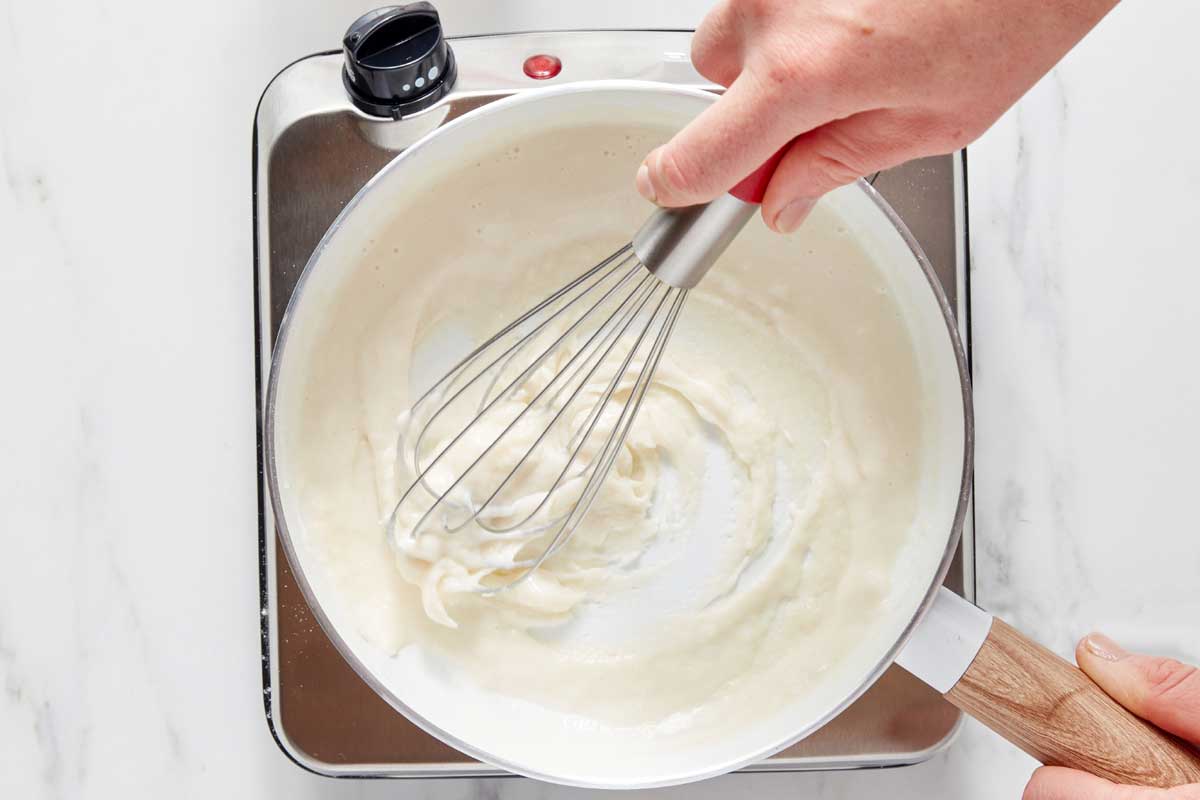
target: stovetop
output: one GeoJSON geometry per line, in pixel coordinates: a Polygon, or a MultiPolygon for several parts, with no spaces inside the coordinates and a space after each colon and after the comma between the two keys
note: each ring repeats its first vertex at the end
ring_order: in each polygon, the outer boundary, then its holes
{"type": "MultiPolygon", "coordinates": [[[[525,75],[522,65],[531,54],[553,54],[561,60],[562,71],[550,81],[632,78],[717,90],[694,71],[688,59],[691,31],[575,31],[513,34],[450,39],[457,62],[457,80],[452,91],[427,110],[399,121],[368,116],[349,102],[342,83],[340,53],[317,54],[296,61],[277,75],[265,90],[256,113],[254,135],[255,293],[259,418],[259,542],[264,704],[268,723],[280,748],[300,766],[327,775],[416,777],[502,775],[422,732],[369,688],[346,663],[319,626],[295,581],[274,525],[263,479],[261,412],[272,348],[280,319],[302,269],[329,224],[363,184],[407,146],[445,122],[495,99],[544,85],[525,75]]],[[[950,743],[961,717],[938,694],[894,666],[839,717],[813,735],[747,770],[805,770],[892,766],[920,762],[950,743]]],[[[871,177],[874,184],[904,220],[926,252],[955,311],[963,338],[969,345],[966,239],[965,153],[917,160],[871,177]]],[[[973,527],[970,515],[946,584],[972,600],[974,593],[973,527]]]]}

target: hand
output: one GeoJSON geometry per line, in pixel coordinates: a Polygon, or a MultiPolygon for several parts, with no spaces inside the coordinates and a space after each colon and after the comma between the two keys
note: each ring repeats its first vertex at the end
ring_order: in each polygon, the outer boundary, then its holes
{"type": "MultiPolygon", "coordinates": [[[[1200,669],[1174,660],[1127,653],[1108,638],[1098,634],[1091,634],[1080,642],[1076,650],[1076,660],[1082,670],[1110,696],[1139,717],[1200,747],[1200,669]]],[[[1024,792],[1023,800],[1200,800],[1200,783],[1170,789],[1158,789],[1118,785],[1087,773],[1060,767],[1042,767],[1035,771],[1024,792]]]]}
{"type": "Polygon", "coordinates": [[[664,206],[678,206],[706,202],[728,190],[786,144],[788,149],[770,184],[761,210],[766,224],[780,232],[795,230],[821,194],[866,175],[917,157],[954,151],[976,138],[1043,75],[1116,4],[1115,0],[796,0],[721,0],[705,19],[692,40],[692,60],[702,76],[729,88],[723,97],[665,145],[648,154],[635,180],[640,194],[664,206]]]}

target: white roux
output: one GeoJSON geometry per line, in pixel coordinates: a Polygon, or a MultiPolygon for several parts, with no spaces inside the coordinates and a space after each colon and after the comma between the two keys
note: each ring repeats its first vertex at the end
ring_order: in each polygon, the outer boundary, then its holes
{"type": "Polygon", "coordinates": [[[319,553],[366,636],[391,651],[414,645],[485,686],[608,725],[720,735],[721,727],[796,693],[809,692],[873,629],[916,512],[922,422],[917,363],[903,321],[878,271],[832,213],[820,207],[800,232],[784,240],[756,221],[693,294],[624,451],[592,512],[568,547],[523,587],[488,598],[473,591],[489,572],[480,565],[513,556],[512,550],[485,552],[478,537],[423,536],[395,552],[384,540],[381,524],[406,481],[395,469],[396,421],[434,374],[450,365],[446,349],[462,351],[627,238],[648,211],[628,185],[638,158],[665,134],[611,129],[530,142],[459,169],[381,231],[338,298],[325,334],[311,356],[303,436],[294,436],[292,474],[304,516],[307,546],[319,553]]]}

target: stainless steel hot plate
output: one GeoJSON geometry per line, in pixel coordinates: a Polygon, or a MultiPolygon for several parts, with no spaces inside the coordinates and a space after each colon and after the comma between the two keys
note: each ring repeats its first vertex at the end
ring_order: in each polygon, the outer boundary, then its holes
{"type": "MultiPolygon", "coordinates": [[[[278,324],[300,273],[327,226],[358,189],[399,152],[431,130],[472,109],[507,95],[547,85],[524,74],[523,62],[535,53],[557,56],[563,68],[550,82],[624,78],[716,89],[695,72],[688,59],[690,31],[573,31],[513,34],[450,39],[459,70],[454,88],[431,107],[399,121],[368,116],[349,102],[343,85],[341,53],[314,54],[289,65],[267,85],[256,113],[253,144],[254,276],[259,411],[278,324]]],[[[476,776],[498,774],[418,729],[373,692],[345,662],[317,624],[293,578],[274,526],[262,477],[262,430],[259,426],[259,543],[264,704],[268,725],[282,750],[304,768],[333,776],[476,776]]],[[[950,743],[961,715],[932,690],[894,666],[881,680],[837,719],[808,738],[749,770],[806,770],[893,766],[920,762],[950,743]]],[[[966,240],[965,154],[918,160],[875,176],[874,185],[896,209],[921,244],[935,268],[969,345],[966,240]]],[[[947,584],[970,599],[974,596],[973,526],[969,517],[947,584]]]]}

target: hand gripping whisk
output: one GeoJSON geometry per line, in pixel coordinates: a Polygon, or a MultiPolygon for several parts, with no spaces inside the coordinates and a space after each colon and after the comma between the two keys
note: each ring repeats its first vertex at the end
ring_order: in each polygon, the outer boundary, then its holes
{"type": "Polygon", "coordinates": [[[460,535],[473,523],[471,535],[509,544],[482,593],[494,593],[523,581],[568,541],[591,507],[621,451],[688,294],[755,213],[783,150],[730,191],[707,204],[655,211],[630,242],[547,297],[471,352],[415,402],[402,426],[397,449],[398,474],[414,476],[387,519],[387,534],[393,543],[427,534],[460,535]]]}

